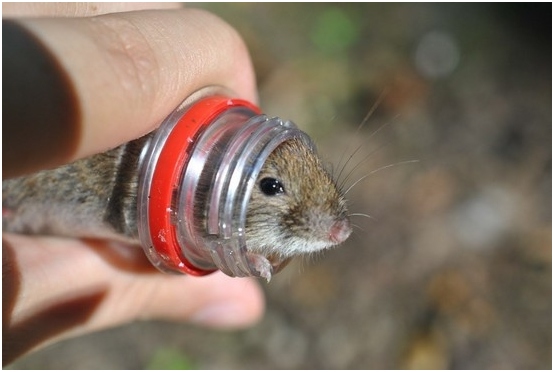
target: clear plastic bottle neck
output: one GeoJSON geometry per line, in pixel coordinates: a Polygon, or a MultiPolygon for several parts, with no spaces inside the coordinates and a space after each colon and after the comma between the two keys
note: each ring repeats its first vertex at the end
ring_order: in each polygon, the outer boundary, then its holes
{"type": "Polygon", "coordinates": [[[309,137],[291,122],[263,115],[257,107],[245,101],[216,96],[202,99],[190,105],[178,109],[166,119],[145,150],[143,157],[139,182],[139,236],[152,263],[163,271],[183,272],[195,275],[204,275],[218,269],[231,276],[271,277],[273,269],[269,261],[251,260],[246,242],[246,221],[249,200],[261,169],[271,152],[283,142],[295,138],[302,140],[308,146],[313,146],[309,137]]]}

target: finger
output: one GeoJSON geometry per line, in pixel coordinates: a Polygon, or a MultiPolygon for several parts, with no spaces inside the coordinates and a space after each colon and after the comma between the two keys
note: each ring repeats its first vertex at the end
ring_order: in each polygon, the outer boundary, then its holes
{"type": "Polygon", "coordinates": [[[181,7],[181,3],[146,2],[142,3],[120,2],[115,3],[103,2],[86,2],[77,3],[61,2],[33,3],[15,2],[11,3],[7,2],[2,5],[2,12],[3,16],[18,17],[85,17],[116,12],[153,9],[173,9],[181,7]]]}
{"type": "Polygon", "coordinates": [[[231,278],[219,273],[200,278],[182,275],[176,276],[166,274],[124,271],[101,255],[97,254],[98,247],[91,247],[87,242],[56,238],[32,238],[4,233],[3,256],[3,315],[4,355],[14,357],[47,342],[129,322],[136,319],[165,319],[194,322],[218,328],[234,328],[247,326],[259,320],[264,310],[263,296],[259,286],[254,280],[231,278]]]}
{"type": "MultiPolygon", "coordinates": [[[[203,277],[163,274],[156,271],[146,271],[122,266],[98,252],[99,247],[90,245],[87,241],[49,237],[34,238],[15,234],[4,234],[3,238],[8,248],[12,247],[12,265],[17,273],[19,286],[18,293],[22,300],[13,306],[13,320],[17,321],[19,314],[29,314],[31,308],[38,308],[56,298],[65,298],[80,292],[90,292],[91,288],[109,288],[109,294],[102,305],[107,311],[106,315],[99,314],[94,320],[105,326],[139,318],[169,318],[187,320],[198,310],[213,299],[237,300],[238,305],[244,307],[239,314],[238,325],[250,323],[258,319],[263,309],[261,293],[255,281],[228,277],[220,273],[203,277]]],[[[128,260],[134,260],[131,255],[145,256],[140,247],[129,246],[134,252],[128,252],[128,260]]],[[[102,249],[110,249],[111,242],[105,242],[102,249]]]]}
{"type": "Polygon", "coordinates": [[[256,101],[255,82],[250,59],[244,43],[232,28],[218,18],[204,11],[189,9],[168,11],[146,11],[111,14],[91,18],[33,19],[19,20],[21,28],[3,21],[3,51],[10,45],[20,53],[4,53],[4,90],[11,93],[3,95],[4,118],[4,136],[11,141],[4,141],[3,157],[4,174],[10,175],[58,165],[80,157],[103,151],[140,136],[156,128],[160,123],[181,101],[192,93],[206,86],[222,86],[249,100],[256,101]],[[35,65],[37,61],[41,64],[40,69],[35,65]]]}

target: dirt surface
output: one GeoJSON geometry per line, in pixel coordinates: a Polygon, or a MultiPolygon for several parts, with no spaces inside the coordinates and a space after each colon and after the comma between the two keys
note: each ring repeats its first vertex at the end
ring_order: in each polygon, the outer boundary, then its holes
{"type": "Polygon", "coordinates": [[[355,232],[345,245],[314,258],[292,263],[269,284],[263,284],[267,297],[267,312],[262,322],[249,330],[228,333],[163,322],[137,323],[56,344],[17,361],[12,368],[91,369],[194,368],[256,369],[260,368],[371,369],[408,368],[513,369],[552,369],[552,92],[551,5],[329,4],[191,4],[211,10],[236,27],[249,45],[258,76],[262,107],[270,114],[293,120],[316,140],[320,152],[347,186],[370,173],[348,193],[351,212],[370,214],[371,218],[354,216],[355,232]],[[357,127],[376,103],[377,107],[359,132],[357,127]]]}

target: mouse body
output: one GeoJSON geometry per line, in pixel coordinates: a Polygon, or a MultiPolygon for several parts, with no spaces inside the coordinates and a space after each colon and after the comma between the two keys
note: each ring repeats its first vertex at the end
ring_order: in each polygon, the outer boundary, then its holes
{"type": "MultiPolygon", "coordinates": [[[[38,234],[122,240],[126,242],[140,244],[137,223],[137,194],[140,154],[148,135],[109,151],[89,157],[55,169],[43,171],[16,179],[2,180],[3,226],[4,231],[26,234],[38,234]]],[[[251,257],[263,256],[271,262],[284,263],[296,256],[314,253],[341,243],[346,240],[352,231],[347,212],[346,201],[330,175],[325,169],[315,150],[294,139],[290,139],[280,144],[267,158],[255,184],[249,201],[246,220],[246,246],[251,257]]]]}
{"type": "Polygon", "coordinates": [[[139,154],[145,138],[127,143],[109,151],[91,156],[51,170],[44,170],[22,177],[2,181],[3,231],[19,233],[122,240],[129,242],[139,241],[136,222],[137,214],[136,198],[138,179],[137,171],[139,154]]]}

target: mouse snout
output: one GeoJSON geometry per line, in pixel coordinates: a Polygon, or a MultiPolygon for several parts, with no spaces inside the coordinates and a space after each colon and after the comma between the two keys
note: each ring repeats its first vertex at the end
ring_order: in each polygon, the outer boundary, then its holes
{"type": "Polygon", "coordinates": [[[335,221],[331,227],[329,233],[329,240],[336,244],[339,244],[343,242],[351,235],[352,229],[348,220],[346,219],[340,219],[342,220],[335,221]]]}

